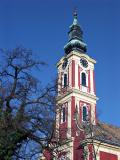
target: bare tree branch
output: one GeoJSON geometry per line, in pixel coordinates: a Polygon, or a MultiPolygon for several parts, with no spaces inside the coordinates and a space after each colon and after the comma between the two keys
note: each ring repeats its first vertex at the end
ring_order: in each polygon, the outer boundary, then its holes
{"type": "Polygon", "coordinates": [[[12,50],[1,50],[1,56],[3,52],[3,54],[0,58],[4,62],[2,66],[0,66],[0,157],[3,157],[3,160],[20,159],[31,159],[39,154],[42,150],[48,146],[48,144],[52,138],[53,134],[54,121],[55,115],[55,97],[56,85],[49,85],[43,88],[39,79],[32,73],[36,73],[36,69],[41,68],[39,67],[47,64],[43,62],[33,59],[32,55],[32,51],[19,47],[18,47],[12,50]],[[34,141],[34,147],[32,146],[34,141]],[[24,153],[22,149],[22,148],[24,148],[24,153]],[[29,154],[28,152],[29,149],[29,154]]]}

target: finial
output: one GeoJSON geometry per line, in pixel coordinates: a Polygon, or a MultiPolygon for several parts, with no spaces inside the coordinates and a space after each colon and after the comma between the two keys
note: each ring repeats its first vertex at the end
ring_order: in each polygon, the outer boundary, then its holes
{"type": "Polygon", "coordinates": [[[77,11],[75,7],[73,14],[74,18],[73,23],[73,25],[77,25],[78,24],[77,17],[77,11]]]}
{"type": "Polygon", "coordinates": [[[75,7],[73,13],[74,18],[78,19],[77,18],[77,9],[75,7]]]}

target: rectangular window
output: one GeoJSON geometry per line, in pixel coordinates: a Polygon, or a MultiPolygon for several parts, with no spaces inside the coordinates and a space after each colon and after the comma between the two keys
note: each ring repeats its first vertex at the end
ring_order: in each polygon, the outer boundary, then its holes
{"type": "Polygon", "coordinates": [[[67,87],[67,74],[64,74],[64,87],[67,87]]]}

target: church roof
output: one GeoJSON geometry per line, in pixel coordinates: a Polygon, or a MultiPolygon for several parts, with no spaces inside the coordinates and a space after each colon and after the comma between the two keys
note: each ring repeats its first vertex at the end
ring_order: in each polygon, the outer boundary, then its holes
{"type": "Polygon", "coordinates": [[[99,140],[103,142],[103,143],[107,143],[113,145],[120,146],[120,128],[112,125],[101,122],[98,122],[98,125],[94,127],[94,138],[97,140],[99,140]]]}

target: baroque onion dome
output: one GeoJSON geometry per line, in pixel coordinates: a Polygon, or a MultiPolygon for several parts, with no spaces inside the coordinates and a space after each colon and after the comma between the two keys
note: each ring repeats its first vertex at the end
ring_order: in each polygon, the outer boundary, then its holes
{"type": "Polygon", "coordinates": [[[85,53],[87,50],[87,46],[83,41],[83,32],[78,22],[77,17],[77,12],[75,11],[73,15],[74,17],[74,19],[72,25],[70,27],[70,31],[68,33],[69,39],[68,43],[64,46],[64,50],[66,54],[68,54],[72,51],[75,50],[85,53]]]}

